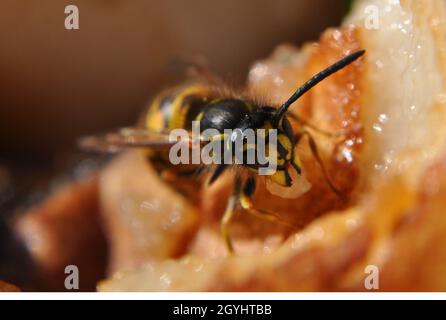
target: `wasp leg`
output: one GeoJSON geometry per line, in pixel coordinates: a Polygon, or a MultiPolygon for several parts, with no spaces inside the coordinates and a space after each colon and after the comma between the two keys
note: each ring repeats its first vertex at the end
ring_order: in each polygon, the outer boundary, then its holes
{"type": "Polygon", "coordinates": [[[220,225],[221,234],[226,245],[227,249],[230,254],[233,254],[234,252],[233,244],[228,232],[228,227],[231,220],[235,212],[235,208],[239,200],[241,187],[241,179],[239,175],[237,175],[234,182],[232,194],[228,201],[226,209],[222,219],[220,225]]]}
{"type": "Polygon", "coordinates": [[[295,136],[295,140],[296,146],[303,137],[306,136],[308,137],[308,142],[312,153],[314,157],[318,163],[320,167],[325,180],[330,188],[336,195],[342,199],[346,199],[343,193],[337,188],[331,180],[326,169],[324,164],[319,154],[318,148],[316,143],[313,137],[310,132],[306,131],[302,131],[302,132],[296,134],[295,136]]]}
{"type": "Polygon", "coordinates": [[[251,215],[263,220],[280,224],[293,229],[297,231],[297,227],[286,221],[277,215],[273,213],[260,209],[255,208],[252,201],[252,197],[254,194],[256,187],[255,179],[253,177],[249,177],[243,186],[242,193],[240,197],[240,201],[242,208],[246,210],[251,215]]]}
{"type": "Polygon", "coordinates": [[[325,130],[321,129],[314,125],[310,122],[302,118],[296,114],[290,111],[288,111],[287,114],[290,118],[315,131],[330,138],[339,137],[343,135],[339,133],[332,133],[325,130]]]}

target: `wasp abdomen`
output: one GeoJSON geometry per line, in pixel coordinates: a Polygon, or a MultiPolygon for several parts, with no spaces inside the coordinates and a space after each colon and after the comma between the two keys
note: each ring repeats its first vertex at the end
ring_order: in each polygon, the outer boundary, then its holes
{"type": "Polygon", "coordinates": [[[148,110],[146,118],[146,128],[153,131],[166,131],[178,128],[182,128],[190,130],[192,122],[215,97],[211,89],[202,85],[195,85],[192,86],[176,88],[164,91],[157,97],[153,101],[148,110]]]}

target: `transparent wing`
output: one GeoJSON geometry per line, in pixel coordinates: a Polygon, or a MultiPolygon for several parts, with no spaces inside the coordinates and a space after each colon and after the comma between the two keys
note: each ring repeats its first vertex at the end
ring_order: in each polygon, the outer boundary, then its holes
{"type": "MultiPolygon", "coordinates": [[[[91,152],[114,153],[121,151],[126,148],[148,148],[158,150],[164,150],[168,149],[180,140],[171,140],[169,132],[155,132],[145,129],[128,127],[119,129],[116,131],[98,135],[82,137],[78,142],[80,148],[85,151],[91,152]]],[[[190,145],[192,144],[192,138],[190,135],[181,137],[181,142],[190,145]]]]}

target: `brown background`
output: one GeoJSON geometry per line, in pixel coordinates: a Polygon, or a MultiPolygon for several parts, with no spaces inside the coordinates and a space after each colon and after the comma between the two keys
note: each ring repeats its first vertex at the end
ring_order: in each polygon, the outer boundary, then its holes
{"type": "Polygon", "coordinates": [[[174,81],[167,65],[179,57],[188,58],[196,56],[204,56],[213,70],[234,82],[242,83],[250,63],[269,54],[276,45],[285,42],[300,43],[305,40],[313,39],[328,26],[338,24],[342,13],[342,1],[332,0],[230,0],[220,1],[198,0],[189,1],[173,0],[164,1],[122,0],[41,0],[37,1],[1,0],[0,8],[0,159],[14,161],[47,161],[53,158],[54,152],[72,146],[77,136],[84,134],[133,123],[145,103],[153,93],[174,81]],[[80,11],[80,30],[65,30],[64,25],[65,16],[64,9],[67,4],[76,4],[80,11]]]}

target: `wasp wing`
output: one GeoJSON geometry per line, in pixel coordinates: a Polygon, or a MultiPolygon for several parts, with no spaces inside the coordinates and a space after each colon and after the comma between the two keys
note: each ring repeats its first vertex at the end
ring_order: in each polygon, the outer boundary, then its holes
{"type": "MultiPolygon", "coordinates": [[[[192,145],[192,137],[190,134],[181,136],[181,139],[175,139],[175,136],[171,137],[170,132],[156,132],[145,129],[128,127],[119,129],[117,131],[91,136],[81,138],[77,143],[82,150],[90,152],[113,153],[119,152],[127,148],[149,148],[155,150],[167,150],[180,141],[189,145],[192,145]]],[[[200,136],[199,141],[202,141],[200,136]]]]}

